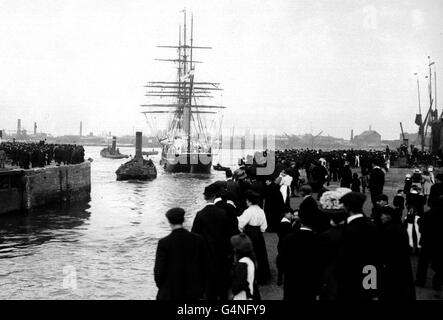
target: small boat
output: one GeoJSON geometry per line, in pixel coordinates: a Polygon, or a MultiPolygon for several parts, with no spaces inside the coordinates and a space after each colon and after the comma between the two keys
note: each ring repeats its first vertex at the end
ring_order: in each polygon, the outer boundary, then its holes
{"type": "Polygon", "coordinates": [[[226,171],[231,169],[228,167],[221,166],[218,162],[218,164],[213,166],[213,169],[217,171],[226,171]]]}
{"type": "Polygon", "coordinates": [[[113,152],[113,151],[110,147],[106,147],[108,148],[105,148],[100,151],[100,155],[105,158],[116,159],[120,159],[127,158],[130,156],[123,154],[122,154],[117,150],[113,152]]]}
{"type": "Polygon", "coordinates": [[[141,151],[142,145],[142,132],[136,132],[136,153],[134,158],[127,162],[123,164],[117,169],[116,173],[118,181],[127,180],[154,180],[157,176],[157,171],[155,165],[151,159],[144,159],[141,151]]]}
{"type": "Polygon", "coordinates": [[[150,155],[157,155],[159,152],[153,149],[150,151],[143,151],[142,154],[145,155],[149,156],[150,155]]]}
{"type": "Polygon", "coordinates": [[[100,155],[105,158],[116,159],[128,158],[130,156],[123,154],[122,155],[117,147],[116,149],[116,138],[114,135],[112,143],[112,147],[107,146],[109,147],[104,148],[100,151],[100,155]]]}

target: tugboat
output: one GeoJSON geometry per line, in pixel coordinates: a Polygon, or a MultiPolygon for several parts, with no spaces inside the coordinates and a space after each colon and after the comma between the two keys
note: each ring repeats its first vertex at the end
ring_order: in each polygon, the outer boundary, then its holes
{"type": "Polygon", "coordinates": [[[150,159],[147,160],[143,158],[142,151],[142,132],[136,132],[136,150],[135,157],[129,161],[119,167],[116,172],[117,177],[117,181],[128,180],[151,180],[157,178],[157,171],[155,166],[152,160],[150,159]]]}
{"type": "Polygon", "coordinates": [[[130,156],[123,154],[122,155],[117,147],[116,149],[116,138],[114,135],[112,142],[112,147],[107,146],[109,147],[104,148],[100,151],[100,155],[105,158],[116,159],[128,158],[130,156]]]}
{"type": "Polygon", "coordinates": [[[195,64],[202,62],[193,60],[193,49],[212,49],[209,47],[193,46],[193,18],[191,17],[190,37],[188,41],[186,12],[184,11],[183,35],[181,25],[179,29],[179,37],[178,46],[158,46],[162,48],[171,48],[176,50],[178,54],[177,59],[156,59],[176,63],[177,67],[177,74],[176,81],[156,81],[150,82],[145,86],[150,90],[145,94],[152,99],[169,99],[169,103],[161,102],[141,105],[149,110],[143,112],[152,131],[156,132],[162,148],[160,164],[167,172],[206,173],[211,172],[213,154],[212,147],[221,144],[216,142],[219,138],[222,119],[220,112],[225,107],[203,102],[207,99],[213,98],[214,93],[220,92],[219,83],[194,81],[195,64]],[[166,116],[166,127],[157,128],[161,125],[157,117],[158,115],[166,116]],[[219,116],[218,121],[219,127],[217,128],[217,118],[210,118],[214,115],[219,116]]]}
{"type": "Polygon", "coordinates": [[[217,163],[217,165],[214,165],[213,168],[214,170],[219,171],[226,171],[231,169],[229,167],[225,167],[221,165],[219,164],[221,163],[217,163]]]}
{"type": "Polygon", "coordinates": [[[153,149],[150,151],[143,151],[142,154],[145,155],[149,156],[150,155],[157,155],[158,153],[159,152],[153,149]]]}

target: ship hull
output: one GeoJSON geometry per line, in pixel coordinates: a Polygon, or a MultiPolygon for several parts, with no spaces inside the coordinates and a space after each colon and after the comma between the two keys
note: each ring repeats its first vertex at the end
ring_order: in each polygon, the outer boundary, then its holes
{"type": "Polygon", "coordinates": [[[177,154],[174,160],[163,155],[160,163],[166,172],[179,173],[179,172],[186,173],[203,173],[207,174],[211,172],[212,162],[212,155],[208,154],[177,154]]]}
{"type": "Polygon", "coordinates": [[[117,181],[128,180],[154,180],[157,176],[157,171],[155,166],[151,160],[146,160],[142,158],[135,158],[123,164],[117,169],[116,173],[117,177],[117,181]]]}

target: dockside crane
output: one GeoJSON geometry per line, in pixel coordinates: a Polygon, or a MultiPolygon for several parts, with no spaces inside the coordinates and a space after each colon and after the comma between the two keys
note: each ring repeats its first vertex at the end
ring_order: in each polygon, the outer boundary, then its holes
{"type": "MultiPolygon", "coordinates": [[[[418,135],[418,140],[421,145],[421,151],[424,151],[425,147],[425,142],[429,127],[432,122],[438,119],[438,111],[434,102],[437,99],[434,100],[432,89],[432,66],[435,65],[435,62],[431,62],[429,55],[428,60],[429,76],[424,77],[429,79],[428,87],[429,99],[429,108],[424,119],[423,118],[421,111],[420,92],[419,81],[417,73],[414,74],[417,76],[418,104],[419,102],[419,112],[416,116],[415,123],[419,126],[418,135]]],[[[436,84],[436,73],[434,70],[434,81],[436,84]]],[[[436,89],[434,93],[436,94],[436,89]]]]}

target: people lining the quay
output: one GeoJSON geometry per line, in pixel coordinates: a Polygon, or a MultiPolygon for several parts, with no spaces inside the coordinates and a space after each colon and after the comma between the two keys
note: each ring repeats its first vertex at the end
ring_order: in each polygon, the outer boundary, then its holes
{"type": "MultiPolygon", "coordinates": [[[[385,180],[391,174],[385,166],[384,152],[353,151],[324,153],[315,151],[288,150],[275,152],[275,170],[271,175],[259,176],[256,169],[265,164],[252,161],[243,162],[236,171],[226,171],[226,181],[218,181],[206,187],[204,192],[207,206],[196,215],[192,231],[205,238],[207,254],[204,299],[213,300],[238,299],[259,299],[261,287],[269,283],[270,277],[269,265],[275,263],[278,271],[276,282],[283,290],[282,300],[416,300],[415,284],[425,286],[427,270],[431,267],[435,274],[432,284],[436,297],[440,294],[442,286],[443,263],[441,231],[443,227],[443,175],[436,172],[434,185],[431,179],[417,179],[417,173],[427,176],[424,171],[433,172],[425,163],[425,170],[419,171],[412,168],[405,179],[406,185],[390,198],[385,192],[385,180]],[[263,236],[264,232],[277,233],[279,239],[276,243],[277,261],[270,261],[263,236]],[[348,179],[349,174],[342,169],[347,166],[354,171],[361,170],[361,177],[353,175],[350,183],[341,188],[341,179],[348,179]],[[355,186],[362,177],[367,177],[368,197],[355,186]],[[416,253],[419,258],[419,266],[414,276],[410,257],[416,253]],[[336,183],[338,196],[333,200],[330,183],[336,183]],[[299,205],[295,207],[283,199],[298,198],[299,205]],[[422,190],[425,184],[429,191],[427,200],[422,190]],[[281,182],[288,175],[292,176],[284,184],[284,193],[281,182]],[[365,203],[371,210],[363,210],[365,203]],[[306,175],[300,174],[304,168],[306,175]],[[426,210],[427,203],[431,210],[426,210]]],[[[389,150],[389,156],[396,152],[389,150]]]]}
{"type": "Polygon", "coordinates": [[[48,144],[43,141],[37,143],[29,142],[3,142],[0,144],[0,148],[6,155],[4,162],[8,162],[13,167],[18,167],[23,169],[38,168],[44,167],[54,163],[59,166],[59,165],[76,164],[84,162],[84,158],[85,152],[83,146],[67,144],[48,144]]]}

